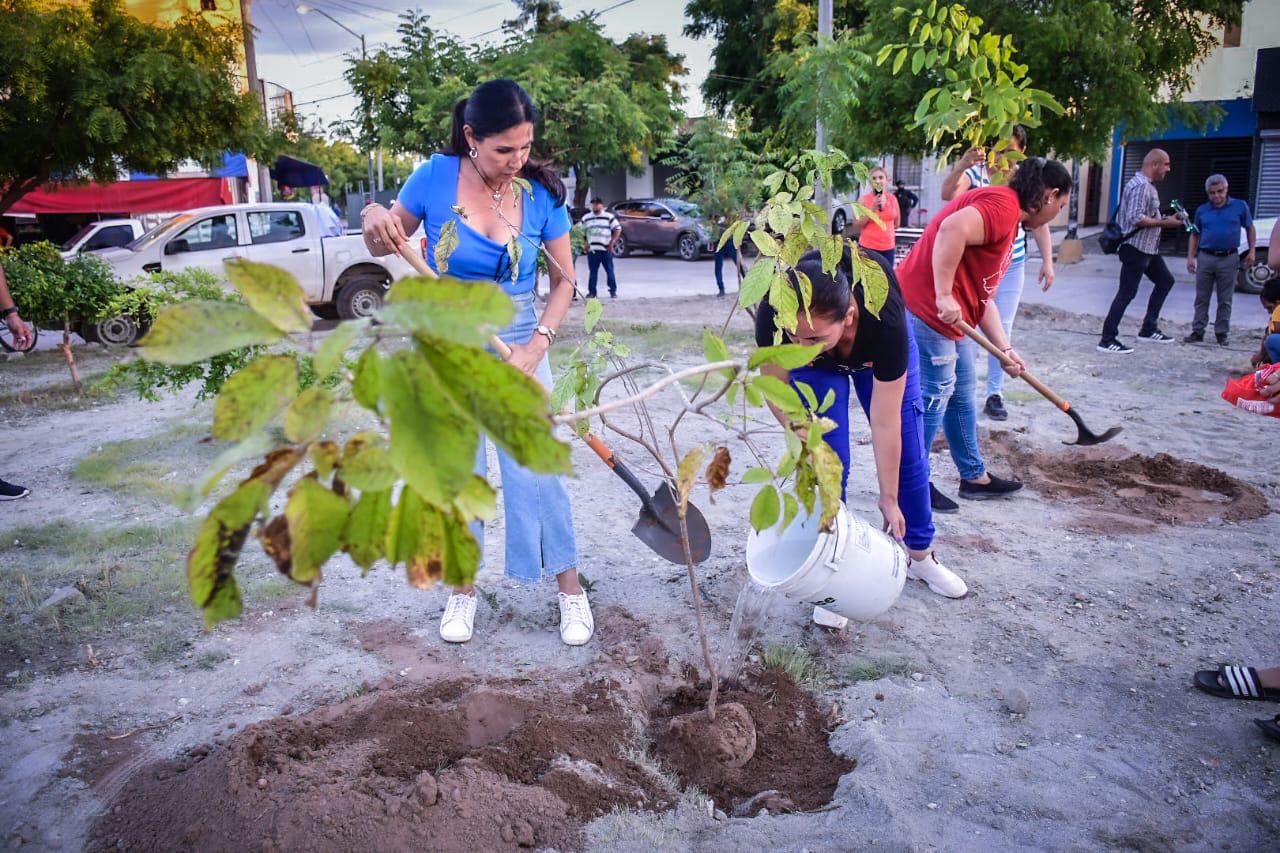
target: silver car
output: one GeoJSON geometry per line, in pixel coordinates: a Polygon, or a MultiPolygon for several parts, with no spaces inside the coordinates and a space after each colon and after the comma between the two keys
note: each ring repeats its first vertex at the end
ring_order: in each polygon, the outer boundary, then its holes
{"type": "Polygon", "coordinates": [[[710,229],[695,205],[676,198],[654,198],[650,199],[634,199],[616,203],[611,207],[622,227],[622,234],[615,244],[613,252],[616,257],[623,257],[635,250],[648,250],[661,255],[675,250],[685,261],[696,261],[706,253],[714,253],[710,229]]]}

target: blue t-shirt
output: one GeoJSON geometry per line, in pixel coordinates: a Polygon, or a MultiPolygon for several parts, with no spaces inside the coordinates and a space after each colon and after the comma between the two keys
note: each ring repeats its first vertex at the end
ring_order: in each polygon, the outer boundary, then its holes
{"type": "MultiPolygon", "coordinates": [[[[402,188],[397,199],[406,210],[422,221],[427,238],[426,261],[436,270],[434,251],[444,224],[451,220],[456,222],[458,246],[448,259],[447,274],[460,279],[498,281],[510,295],[528,294],[534,287],[537,253],[527,240],[521,240],[521,255],[514,287],[506,244],[497,242],[475,230],[451,209],[457,204],[457,188],[461,159],[456,156],[435,154],[413,172],[402,188]]],[[[523,200],[522,234],[537,244],[556,239],[569,232],[571,226],[567,208],[559,204],[549,190],[537,181],[530,181],[533,191],[532,200],[526,195],[523,200]]]]}
{"type": "Polygon", "coordinates": [[[1211,202],[1207,202],[1198,207],[1194,217],[1195,225],[1201,230],[1200,247],[1216,251],[1236,250],[1239,246],[1242,228],[1246,229],[1253,224],[1249,208],[1245,201],[1228,197],[1226,203],[1220,208],[1214,207],[1211,202]]]}

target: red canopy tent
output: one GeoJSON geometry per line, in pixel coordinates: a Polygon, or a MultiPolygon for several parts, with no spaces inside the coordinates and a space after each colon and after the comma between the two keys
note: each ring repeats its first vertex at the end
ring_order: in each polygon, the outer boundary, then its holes
{"type": "Polygon", "coordinates": [[[5,213],[52,214],[101,213],[134,214],[175,211],[233,203],[233,196],[226,178],[178,178],[174,179],[122,181],[105,185],[94,183],[75,185],[50,184],[29,193],[8,209],[5,213]]]}

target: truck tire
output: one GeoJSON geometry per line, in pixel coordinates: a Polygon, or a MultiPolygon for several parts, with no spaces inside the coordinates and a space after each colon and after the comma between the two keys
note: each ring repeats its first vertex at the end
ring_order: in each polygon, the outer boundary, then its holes
{"type": "Polygon", "coordinates": [[[326,320],[334,320],[339,319],[338,311],[335,303],[323,303],[319,304],[313,304],[309,306],[312,313],[318,318],[326,320]]]}
{"type": "Polygon", "coordinates": [[[362,276],[353,278],[342,284],[334,300],[334,304],[339,319],[350,320],[373,316],[382,306],[388,288],[382,279],[372,277],[362,276]]]}
{"type": "Polygon", "coordinates": [[[98,343],[113,347],[125,347],[134,345],[147,329],[136,317],[120,316],[108,318],[98,323],[82,322],[78,330],[80,335],[87,343],[98,343]]]}
{"type": "Polygon", "coordinates": [[[627,257],[630,253],[630,248],[624,235],[619,235],[618,239],[613,246],[612,253],[615,258],[622,258],[627,257]]]}
{"type": "Polygon", "coordinates": [[[697,235],[692,232],[683,232],[679,237],[677,241],[677,248],[680,258],[686,261],[696,261],[700,259],[701,255],[701,246],[697,235]]]}
{"type": "Polygon", "coordinates": [[[1270,277],[1271,271],[1267,265],[1267,256],[1269,249],[1259,249],[1257,253],[1257,261],[1253,267],[1249,267],[1242,262],[1237,277],[1236,292],[1256,295],[1261,293],[1266,282],[1270,277]]]}

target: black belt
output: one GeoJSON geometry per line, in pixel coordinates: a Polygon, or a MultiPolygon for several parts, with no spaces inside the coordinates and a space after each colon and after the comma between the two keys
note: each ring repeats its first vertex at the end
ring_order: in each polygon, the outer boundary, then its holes
{"type": "Polygon", "coordinates": [[[1225,257],[1238,254],[1238,249],[1229,249],[1221,250],[1204,248],[1200,248],[1198,253],[1202,253],[1217,257],[1225,257]]]}

